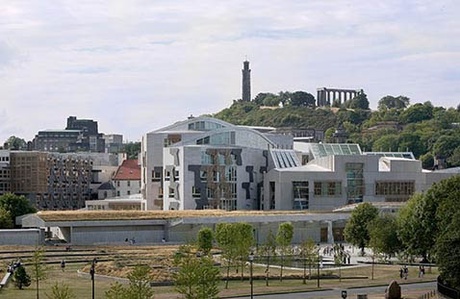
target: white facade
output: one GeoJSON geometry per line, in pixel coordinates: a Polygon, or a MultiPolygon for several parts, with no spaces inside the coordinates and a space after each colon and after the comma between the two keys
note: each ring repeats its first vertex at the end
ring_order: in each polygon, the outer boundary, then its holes
{"type": "Polygon", "coordinates": [[[301,159],[309,162],[299,167],[276,167],[269,170],[265,177],[264,184],[264,195],[263,210],[293,210],[297,209],[314,210],[332,210],[348,205],[361,202],[386,202],[390,203],[407,201],[411,195],[417,192],[423,192],[430,188],[432,184],[456,174],[460,173],[459,167],[448,171],[428,171],[422,169],[421,162],[413,158],[411,153],[362,153],[358,145],[336,144],[304,144],[294,147],[302,150],[297,153],[301,159]]]}
{"type": "Polygon", "coordinates": [[[386,153],[388,152],[363,153],[357,144],[331,144],[293,143],[292,136],[269,134],[247,127],[236,126],[219,120],[207,117],[189,118],[188,120],[146,134],[142,139],[141,172],[141,191],[147,203],[147,209],[179,210],[202,209],[247,210],[312,210],[329,211],[348,205],[361,202],[406,202],[414,192],[424,192],[434,183],[458,173],[458,169],[446,171],[431,171],[423,170],[420,162],[409,152],[386,153]]]}
{"type": "Polygon", "coordinates": [[[258,209],[260,198],[260,190],[263,174],[268,165],[268,150],[272,148],[292,148],[292,137],[287,135],[269,136],[247,127],[238,127],[220,120],[207,117],[189,118],[188,120],[145,134],[142,139],[141,163],[142,167],[142,193],[147,202],[147,209],[154,209],[175,210],[217,208],[229,210],[258,209]]]}

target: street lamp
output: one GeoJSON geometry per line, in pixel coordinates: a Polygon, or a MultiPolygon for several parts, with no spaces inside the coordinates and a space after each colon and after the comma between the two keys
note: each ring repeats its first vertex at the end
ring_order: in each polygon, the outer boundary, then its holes
{"type": "Polygon", "coordinates": [[[248,258],[250,263],[250,298],[253,299],[253,266],[254,256],[253,252],[251,252],[248,258]]]}
{"type": "Polygon", "coordinates": [[[321,256],[319,250],[318,251],[318,258],[317,273],[317,287],[320,288],[320,266],[322,257],[321,256]]]}
{"type": "Polygon", "coordinates": [[[95,272],[95,266],[97,262],[97,259],[95,258],[93,258],[91,265],[90,272],[92,283],[92,299],[96,298],[95,297],[95,286],[94,282],[95,272]]]}

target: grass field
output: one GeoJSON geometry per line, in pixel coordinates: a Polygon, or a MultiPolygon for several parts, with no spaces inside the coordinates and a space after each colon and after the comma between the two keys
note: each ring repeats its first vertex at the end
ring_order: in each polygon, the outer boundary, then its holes
{"type": "MultiPolygon", "coordinates": [[[[78,248],[68,252],[57,251],[53,253],[54,248],[47,248],[46,256],[49,263],[48,278],[40,283],[40,298],[46,298],[52,285],[57,282],[67,284],[73,291],[77,298],[91,298],[92,283],[88,274],[89,263],[94,255],[102,253],[107,262],[98,262],[96,268],[95,291],[95,298],[105,298],[104,294],[116,280],[115,276],[124,277],[133,265],[140,263],[151,265],[154,270],[153,280],[161,281],[169,279],[169,272],[170,258],[177,247],[171,246],[145,246],[121,247],[91,247],[93,250],[78,251],[78,248]],[[62,258],[68,262],[63,273],[58,262],[62,258]],[[101,277],[104,273],[109,277],[101,277]]],[[[320,288],[345,288],[376,285],[386,285],[392,280],[402,282],[434,281],[438,273],[436,268],[428,269],[423,279],[417,277],[417,268],[412,266],[409,270],[410,275],[407,281],[402,281],[399,277],[399,266],[393,265],[375,265],[372,279],[372,265],[367,265],[355,268],[341,268],[342,279],[320,279],[320,288]]],[[[303,284],[302,278],[303,270],[285,270],[284,275],[295,278],[285,279],[281,282],[275,276],[279,276],[279,269],[273,267],[270,271],[272,278],[267,287],[265,280],[265,266],[255,264],[253,273],[255,278],[254,283],[254,294],[308,290],[317,290],[317,281],[315,277],[303,284]]],[[[230,281],[228,290],[224,288],[226,283],[222,282],[220,296],[227,296],[248,295],[249,289],[248,268],[244,272],[244,282],[238,279],[230,281]]],[[[0,291],[0,298],[36,298],[36,288],[34,284],[23,290],[18,290],[11,284],[6,288],[0,291]]],[[[154,287],[155,293],[155,298],[181,298],[175,291],[173,286],[154,287]]],[[[15,256],[20,255],[24,257],[27,253],[3,253],[12,250],[0,247],[0,260],[5,265],[15,256]]],[[[339,269],[329,270],[324,269],[321,274],[339,274],[339,269]]],[[[232,276],[239,277],[240,273],[238,274],[232,269],[232,276]]],[[[404,298],[415,298],[408,294],[404,298]]],[[[316,269],[313,269],[312,275],[316,275],[316,269]]],[[[224,277],[225,269],[221,268],[224,277]]],[[[369,297],[372,298],[383,298],[383,293],[381,297],[369,297]]],[[[22,251],[28,248],[21,248],[22,251]]]]}

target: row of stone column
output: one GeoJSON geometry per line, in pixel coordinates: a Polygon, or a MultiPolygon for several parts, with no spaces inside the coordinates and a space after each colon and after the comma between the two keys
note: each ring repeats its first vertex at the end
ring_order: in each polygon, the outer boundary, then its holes
{"type": "Polygon", "coordinates": [[[357,90],[335,89],[329,89],[323,88],[317,90],[317,105],[320,106],[331,106],[334,101],[338,101],[340,105],[341,104],[354,98],[360,93],[363,91],[361,90],[357,90]]]}

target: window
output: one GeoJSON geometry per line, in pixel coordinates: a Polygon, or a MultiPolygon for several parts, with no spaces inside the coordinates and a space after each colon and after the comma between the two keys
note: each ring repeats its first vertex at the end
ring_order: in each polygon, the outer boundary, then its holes
{"type": "Polygon", "coordinates": [[[127,186],[130,187],[131,185],[131,183],[128,179],[127,184],[127,186]]]}
{"type": "Polygon", "coordinates": [[[379,196],[402,196],[407,199],[414,193],[415,189],[415,183],[412,181],[401,181],[397,182],[393,181],[377,181],[375,184],[375,195],[379,196]]]}
{"type": "Polygon", "coordinates": [[[207,180],[207,171],[200,171],[200,176],[201,182],[206,182],[207,180]]]}
{"type": "Polygon", "coordinates": [[[345,168],[347,179],[347,201],[349,204],[358,203],[363,201],[364,193],[364,186],[365,186],[363,173],[364,163],[346,163],[345,168]]]}
{"type": "Polygon", "coordinates": [[[318,182],[314,182],[314,195],[320,197],[332,197],[341,196],[342,194],[342,183],[338,181],[326,182],[328,181],[320,181],[318,182]]]}
{"type": "Polygon", "coordinates": [[[161,179],[161,170],[153,170],[152,173],[152,181],[160,181],[161,179]]]}
{"type": "Polygon", "coordinates": [[[175,196],[175,192],[174,188],[169,187],[168,197],[170,198],[174,198],[175,196]]]}
{"type": "Polygon", "coordinates": [[[309,201],[309,194],[308,181],[294,181],[293,183],[292,181],[293,191],[293,209],[296,210],[301,210],[308,209],[309,201]]]}
{"type": "Polygon", "coordinates": [[[201,196],[201,188],[193,186],[192,187],[192,197],[196,198],[200,198],[201,196]]]}
{"type": "Polygon", "coordinates": [[[127,193],[128,197],[131,193],[130,190],[128,190],[127,193]]]}
{"type": "Polygon", "coordinates": [[[226,166],[225,169],[225,177],[226,181],[230,182],[234,182],[237,181],[237,170],[235,166],[226,166]]]}
{"type": "Polygon", "coordinates": [[[117,187],[120,187],[120,181],[117,181],[117,187]]]}

